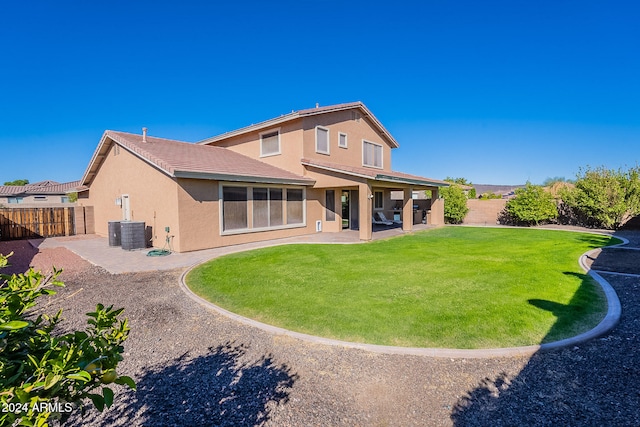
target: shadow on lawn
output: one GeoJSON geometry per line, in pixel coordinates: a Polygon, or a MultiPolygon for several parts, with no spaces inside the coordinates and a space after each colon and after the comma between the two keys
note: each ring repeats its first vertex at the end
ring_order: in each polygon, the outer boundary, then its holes
{"type": "Polygon", "coordinates": [[[129,391],[116,393],[116,407],[99,414],[95,411],[91,413],[101,425],[190,426],[253,426],[260,425],[269,420],[272,406],[288,402],[289,392],[297,378],[285,365],[277,366],[269,356],[250,362],[243,362],[246,351],[241,347],[228,344],[211,349],[211,354],[190,359],[186,353],[163,367],[148,368],[137,380],[137,392],[129,391]]]}
{"type": "MultiPolygon", "coordinates": [[[[640,376],[640,352],[636,351],[640,343],[640,325],[637,319],[640,312],[640,278],[608,276],[608,280],[616,289],[622,304],[622,315],[620,323],[608,334],[585,343],[555,351],[541,352],[534,354],[520,373],[511,378],[504,372],[493,378],[486,378],[465,396],[459,399],[452,412],[451,418],[455,426],[574,425],[578,426],[591,425],[640,425],[640,387],[636,379],[640,376]]],[[[582,279],[582,284],[568,305],[539,300],[530,300],[531,304],[554,313],[558,319],[544,341],[555,341],[554,331],[563,326],[585,297],[585,290],[592,285],[587,275],[579,275],[582,279]]]]}

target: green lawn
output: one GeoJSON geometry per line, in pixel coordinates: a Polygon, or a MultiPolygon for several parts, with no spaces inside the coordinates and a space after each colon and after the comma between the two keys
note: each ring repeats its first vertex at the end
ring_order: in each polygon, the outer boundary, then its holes
{"type": "Polygon", "coordinates": [[[195,293],[228,310],[265,323],[304,333],[350,341],[399,346],[457,348],[484,348],[529,345],[558,340],[589,330],[603,318],[606,312],[606,302],[598,285],[583,272],[578,263],[579,256],[587,250],[618,242],[605,236],[549,230],[445,227],[381,241],[354,245],[291,245],[268,248],[225,256],[201,265],[188,274],[186,282],[195,293]]]}

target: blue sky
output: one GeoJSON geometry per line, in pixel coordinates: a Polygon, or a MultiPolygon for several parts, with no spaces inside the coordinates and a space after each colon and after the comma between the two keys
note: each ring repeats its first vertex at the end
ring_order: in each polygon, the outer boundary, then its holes
{"type": "Polygon", "coordinates": [[[475,183],[508,184],[539,183],[552,176],[571,178],[586,165],[613,168],[636,166],[640,155],[640,5],[634,1],[424,1],[420,2],[336,1],[249,2],[141,1],[37,1],[4,3],[0,15],[0,182],[17,179],[69,181],[80,179],[105,129],[138,132],[145,125],[153,136],[195,141],[299,109],[362,100],[399,142],[401,147],[393,152],[392,169],[434,178],[464,177],[475,183]]]}

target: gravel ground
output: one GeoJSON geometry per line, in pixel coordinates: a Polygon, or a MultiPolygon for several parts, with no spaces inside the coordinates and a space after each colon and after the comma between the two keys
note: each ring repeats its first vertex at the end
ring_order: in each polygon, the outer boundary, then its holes
{"type": "MultiPolygon", "coordinates": [[[[640,338],[640,278],[606,275],[623,303],[621,323],[608,335],[576,347],[524,357],[481,359],[453,359],[375,354],[359,350],[312,344],[270,334],[235,322],[196,304],[179,289],[180,271],[112,275],[63,249],[31,250],[21,242],[0,242],[0,253],[17,252],[11,260],[18,269],[28,265],[47,270],[53,265],[66,267],[62,277],[68,285],[52,298],[50,312],[64,306],[65,328],[84,328],[85,316],[99,302],[124,308],[132,329],[118,373],[132,376],[138,384],[138,392],[118,390],[114,406],[101,414],[92,409],[86,417],[73,416],[69,425],[80,426],[446,426],[556,425],[571,426],[640,426],[640,355],[637,351],[640,338]]],[[[624,251],[628,263],[636,265],[640,251],[624,251]]],[[[640,246],[640,234],[631,233],[631,243],[640,246]]]]}

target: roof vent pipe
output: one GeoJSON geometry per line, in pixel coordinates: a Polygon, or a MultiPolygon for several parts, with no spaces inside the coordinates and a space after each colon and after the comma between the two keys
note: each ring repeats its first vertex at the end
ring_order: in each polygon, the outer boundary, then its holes
{"type": "Polygon", "coordinates": [[[316,103],[315,108],[319,108],[319,103],[316,103]]]}
{"type": "Polygon", "coordinates": [[[147,134],[147,127],[143,127],[142,130],[142,135],[143,137],[142,142],[145,143],[147,142],[147,138],[146,140],[147,134]]]}

